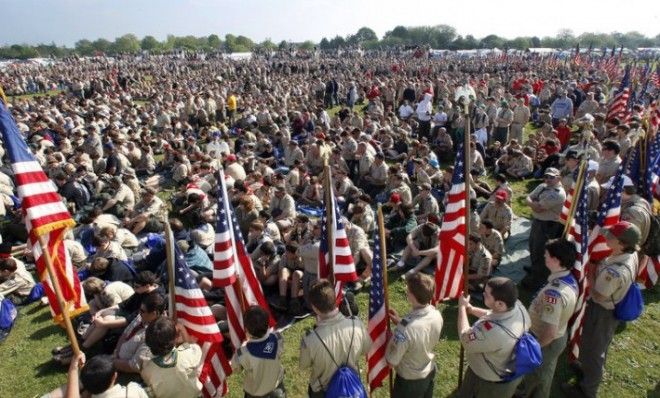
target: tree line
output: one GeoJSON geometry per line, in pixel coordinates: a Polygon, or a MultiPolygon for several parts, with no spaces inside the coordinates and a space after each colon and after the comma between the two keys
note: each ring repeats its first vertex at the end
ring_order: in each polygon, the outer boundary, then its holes
{"type": "Polygon", "coordinates": [[[647,37],[639,32],[585,33],[576,36],[571,30],[565,29],[561,30],[554,36],[539,37],[535,36],[523,36],[510,39],[493,34],[480,38],[469,35],[463,36],[458,34],[454,27],[446,25],[410,27],[398,26],[388,32],[380,39],[370,27],[362,27],[355,33],[343,37],[338,35],[333,38],[324,38],[318,43],[309,40],[301,43],[290,43],[282,41],[276,45],[270,38],[258,43],[243,35],[226,34],[223,39],[216,34],[201,37],[168,35],[162,42],[151,36],[146,36],[140,39],[134,34],[128,34],[118,37],[113,41],[102,38],[94,40],[83,39],[76,42],[74,47],[58,46],[54,44],[25,45],[17,44],[0,47],[0,59],[23,59],[39,57],[65,57],[73,55],[86,56],[98,55],[133,54],[145,51],[156,54],[169,52],[174,50],[238,52],[286,50],[293,47],[306,50],[317,48],[328,50],[344,48],[384,49],[417,46],[427,46],[437,49],[459,50],[466,49],[515,49],[522,50],[535,47],[545,47],[561,49],[573,48],[578,44],[583,48],[600,49],[618,47],[634,49],[642,47],[660,47],[660,33],[654,37],[647,37]]]}

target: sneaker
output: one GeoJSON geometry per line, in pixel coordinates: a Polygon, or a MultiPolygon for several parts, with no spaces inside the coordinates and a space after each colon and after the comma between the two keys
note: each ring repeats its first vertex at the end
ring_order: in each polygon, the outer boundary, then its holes
{"type": "Polygon", "coordinates": [[[417,273],[417,271],[413,270],[411,270],[401,275],[401,279],[404,281],[405,281],[410,277],[411,277],[417,273]]]}
{"type": "Polygon", "coordinates": [[[275,309],[279,311],[286,311],[288,307],[287,304],[287,298],[283,296],[279,296],[277,300],[273,303],[271,303],[271,306],[275,309]]]}
{"type": "Polygon", "coordinates": [[[399,261],[393,265],[389,267],[388,266],[388,271],[396,272],[399,271],[403,270],[405,268],[405,264],[406,263],[399,261]]]}
{"type": "Polygon", "coordinates": [[[355,282],[348,288],[352,291],[355,292],[359,292],[364,287],[364,283],[360,280],[359,280],[355,282]]]}

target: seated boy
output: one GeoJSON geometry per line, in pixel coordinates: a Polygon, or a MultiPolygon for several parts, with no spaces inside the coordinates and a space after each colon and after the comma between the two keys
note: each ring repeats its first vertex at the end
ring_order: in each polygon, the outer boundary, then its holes
{"type": "Polygon", "coordinates": [[[23,263],[13,258],[9,257],[0,259],[0,297],[8,297],[14,304],[19,305],[26,303],[32,289],[36,284],[30,272],[27,271],[23,263]]]}

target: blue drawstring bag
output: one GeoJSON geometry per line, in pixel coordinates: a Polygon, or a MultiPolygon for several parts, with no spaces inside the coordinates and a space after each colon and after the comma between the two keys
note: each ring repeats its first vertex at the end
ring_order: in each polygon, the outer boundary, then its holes
{"type": "Polygon", "coordinates": [[[355,331],[354,318],[351,318],[353,323],[351,341],[348,352],[348,357],[343,365],[338,365],[331,352],[315,330],[314,332],[319,340],[330,356],[332,360],[338,368],[335,372],[330,380],[325,393],[325,398],[367,398],[367,394],[357,371],[348,365],[348,362],[352,348],[355,331]]]}
{"type": "MultiPolygon", "coordinates": [[[[501,324],[497,322],[490,320],[490,322],[500,327],[511,337],[517,340],[516,344],[513,351],[511,360],[508,368],[506,374],[500,375],[490,361],[482,354],[485,361],[494,373],[498,374],[503,382],[508,382],[530,373],[542,365],[543,359],[540,345],[536,338],[529,332],[523,332],[519,338],[508,329],[501,324]]],[[[523,313],[523,330],[525,330],[525,318],[523,313]]]]}
{"type": "Polygon", "coordinates": [[[11,300],[7,298],[2,298],[0,305],[0,330],[7,332],[11,329],[17,316],[17,310],[15,306],[11,300]]]}
{"type": "Polygon", "coordinates": [[[624,321],[633,321],[640,317],[643,311],[644,303],[639,285],[633,281],[626,294],[620,302],[615,304],[614,315],[617,320],[624,321]]]}

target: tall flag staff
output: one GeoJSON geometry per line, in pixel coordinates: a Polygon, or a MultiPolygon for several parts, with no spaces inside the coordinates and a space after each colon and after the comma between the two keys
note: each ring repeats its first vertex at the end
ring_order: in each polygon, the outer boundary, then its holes
{"type": "Polygon", "coordinates": [[[367,355],[367,363],[368,367],[367,378],[369,386],[369,395],[373,394],[374,390],[381,386],[384,379],[389,376],[389,391],[391,397],[393,389],[392,368],[388,365],[385,355],[388,342],[391,335],[389,315],[389,302],[387,274],[383,267],[384,261],[387,257],[385,232],[383,214],[381,205],[379,203],[377,215],[377,228],[374,232],[374,253],[372,267],[372,276],[369,300],[369,308],[368,331],[372,341],[372,345],[367,355]]]}

